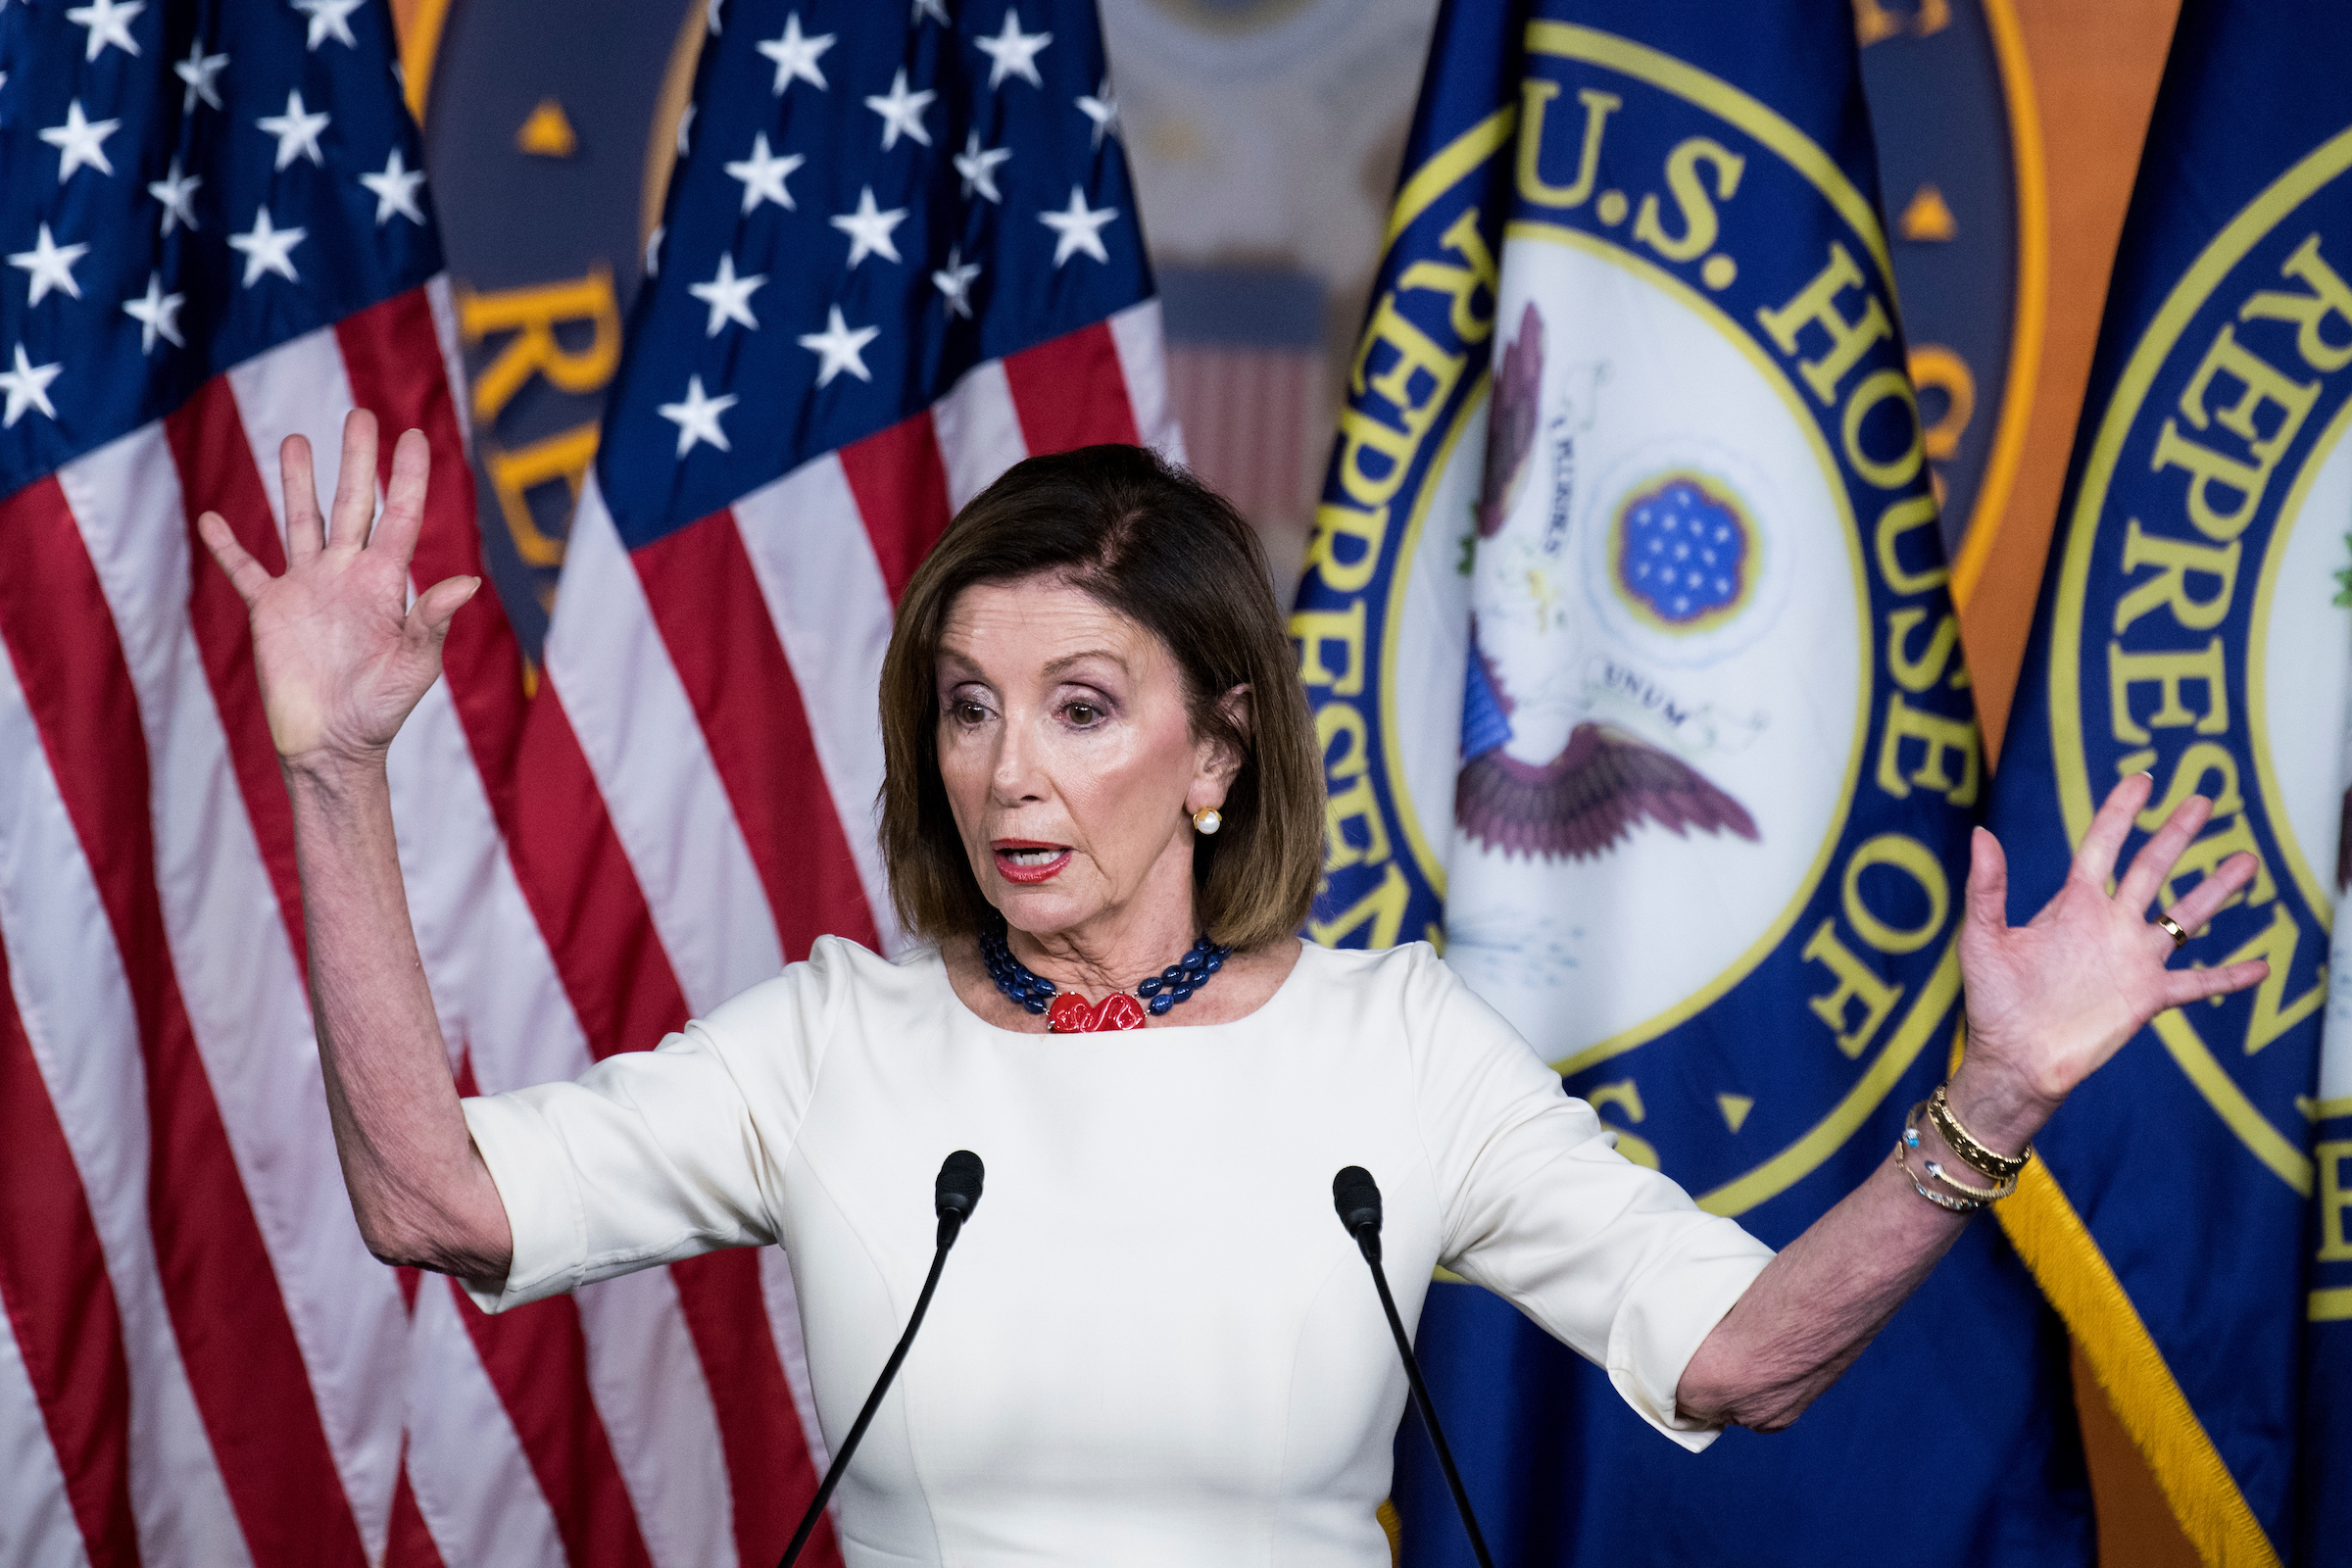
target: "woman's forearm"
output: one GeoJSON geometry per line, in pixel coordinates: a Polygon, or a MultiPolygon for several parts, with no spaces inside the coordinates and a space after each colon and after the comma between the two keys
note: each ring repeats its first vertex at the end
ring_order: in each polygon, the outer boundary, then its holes
{"type": "MultiPolygon", "coordinates": [[[[1774,1258],[1697,1349],[1678,1386],[1678,1405],[1686,1418],[1774,1432],[1788,1426],[1846,1369],[1958,1238],[1970,1216],[1942,1208],[1920,1195],[1910,1178],[1889,1160],[1774,1258]]],[[[1951,1087],[1952,1105],[1968,1131],[1998,1150],[2024,1149],[2049,1109],[1964,1069],[1951,1087]]],[[[1959,1162],[1925,1118],[1918,1124],[1923,1146],[1911,1163],[1919,1171],[1929,1157],[1975,1185],[1984,1181],[1959,1162]]]]}
{"type": "Polygon", "coordinates": [[[484,1280],[504,1278],[512,1257],[511,1234],[499,1194],[467,1132],[413,932],[399,865],[388,785],[380,760],[325,764],[287,764],[310,959],[309,981],[335,1140],[356,1216],[371,1252],[383,1259],[484,1280]]]}
{"type": "Polygon", "coordinates": [[[285,571],[275,574],[246,551],[219,513],[200,514],[197,532],[247,608],[263,706],[291,796],[308,947],[313,1012],[338,1156],[363,1235],[375,1256],[485,1280],[504,1279],[512,1257],[511,1234],[495,1184],[470,1142],[414,938],[398,860],[384,759],[403,721],[438,676],[450,619],[481,584],[478,576],[444,578],[411,600],[410,568],[420,530],[430,464],[427,439],[416,429],[400,437],[377,512],[378,446],[374,416],[357,410],[346,417],[331,522],[320,513],[309,440],[290,434],[279,448],[287,551],[285,571]]]}

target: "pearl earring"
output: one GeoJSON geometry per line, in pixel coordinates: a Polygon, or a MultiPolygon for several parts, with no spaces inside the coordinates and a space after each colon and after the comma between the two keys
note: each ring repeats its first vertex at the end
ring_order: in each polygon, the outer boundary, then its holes
{"type": "Polygon", "coordinates": [[[1204,808],[1193,813],[1192,819],[1198,833],[1204,835],[1214,835],[1221,826],[1221,814],[1213,808],[1204,808]]]}

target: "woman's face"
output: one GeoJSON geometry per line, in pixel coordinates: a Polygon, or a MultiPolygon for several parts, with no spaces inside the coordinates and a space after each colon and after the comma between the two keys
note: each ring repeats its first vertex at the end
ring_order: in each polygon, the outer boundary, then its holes
{"type": "Polygon", "coordinates": [[[1222,804],[1234,766],[1225,749],[1192,736],[1180,672],[1162,643],[1141,624],[1055,577],[967,587],[951,605],[937,660],[938,752],[945,788],[971,866],[983,892],[1014,928],[1037,935],[1082,932],[1101,917],[1132,915],[1176,900],[1190,921],[1193,809],[1222,804]]]}

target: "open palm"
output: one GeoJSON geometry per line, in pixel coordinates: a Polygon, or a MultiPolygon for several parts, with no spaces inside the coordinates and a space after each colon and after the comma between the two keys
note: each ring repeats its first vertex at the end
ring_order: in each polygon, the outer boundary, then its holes
{"type": "Polygon", "coordinates": [[[441,671],[441,650],[451,618],[480,585],[477,576],[444,579],[408,604],[409,570],[420,528],[429,467],[428,445],[420,431],[408,431],[398,442],[380,519],[375,516],[377,434],[373,416],[361,410],[346,419],[331,525],[321,519],[308,440],[298,434],[287,437],[279,452],[287,516],[288,570],[274,577],[241,546],[218,513],[199,517],[199,533],[248,608],[266,714],[276,750],[289,766],[380,759],[404,720],[441,671]]]}
{"type": "MultiPolygon", "coordinates": [[[[2111,896],[2107,888],[2123,844],[2153,790],[2153,779],[2141,773],[2119,783],[2099,808],[2059,892],[2024,926],[2006,924],[2006,861],[1998,842],[1982,828],[1976,831],[1960,957],[1966,992],[1970,1062],[1997,1072],[2046,1106],[2054,1106],[2158,1013],[2168,1008],[2254,985],[2269,973],[2260,959],[2215,968],[2167,968],[2180,945],[2147,915],[2156,892],[2210,814],[2210,803],[2198,796],[2183,802],[2143,846],[2111,896]]],[[[2194,934],[2250,880],[2258,866],[2253,855],[2239,854],[2225,862],[2165,912],[2183,933],[2194,934]]]]}

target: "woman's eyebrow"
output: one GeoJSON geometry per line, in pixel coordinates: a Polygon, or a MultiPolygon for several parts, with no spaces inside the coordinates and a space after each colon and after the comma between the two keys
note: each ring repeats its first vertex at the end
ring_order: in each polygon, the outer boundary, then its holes
{"type": "Polygon", "coordinates": [[[1123,673],[1129,672],[1126,661],[1116,654],[1106,650],[1089,650],[1071,654],[1050,662],[1044,666],[1043,673],[1049,677],[1058,677],[1072,667],[1089,660],[1103,660],[1114,665],[1123,673]]]}

